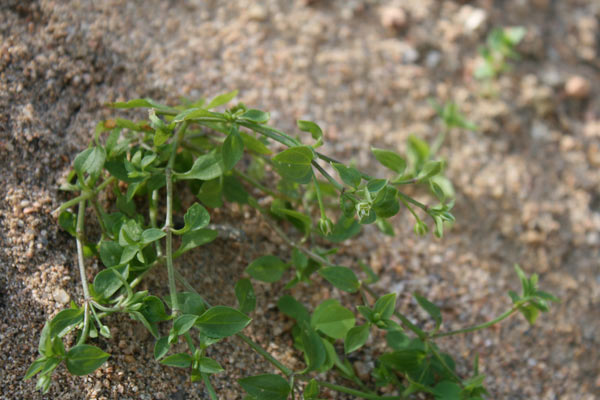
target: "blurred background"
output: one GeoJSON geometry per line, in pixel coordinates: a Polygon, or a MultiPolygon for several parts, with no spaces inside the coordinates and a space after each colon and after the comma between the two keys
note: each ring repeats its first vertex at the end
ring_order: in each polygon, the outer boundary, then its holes
{"type": "MultiPolygon", "coordinates": [[[[492,319],[510,305],[506,291],[519,288],[512,266],[518,262],[527,273],[540,273],[540,286],[563,300],[531,327],[520,315],[491,330],[441,341],[441,347],[457,357],[459,373],[466,374],[476,353],[492,399],[596,399],[600,394],[600,184],[600,3],[596,0],[417,0],[109,1],[4,0],[0,6],[0,199],[0,348],[0,391],[5,398],[41,398],[31,381],[20,380],[35,355],[39,333],[45,320],[81,294],[73,261],[74,246],[50,214],[65,197],[56,189],[73,156],[88,143],[97,121],[115,114],[101,106],[107,102],[147,96],[169,104],[183,96],[194,99],[239,89],[239,99],[251,107],[271,111],[271,124],[294,134],[296,118],[318,122],[325,132],[325,153],[377,174],[370,146],[403,151],[411,133],[431,144],[444,129],[448,134],[438,153],[448,161],[447,174],[456,189],[456,224],[442,239],[414,237],[410,215],[396,216],[396,237],[386,237],[372,228],[341,248],[342,257],[365,259],[382,277],[379,290],[399,292],[402,310],[424,322],[410,295],[417,289],[442,308],[448,330],[492,319]],[[430,100],[442,106],[452,104],[475,126],[447,127],[430,100]]],[[[47,398],[204,399],[202,385],[190,385],[185,374],[160,366],[152,361],[153,342],[135,322],[115,320],[116,331],[106,345],[113,358],[94,375],[76,379],[62,369],[47,398]]],[[[293,349],[289,332],[276,328],[283,321],[273,304],[274,292],[266,286],[257,293],[264,309],[249,329],[253,337],[286,362],[301,365],[293,349]]],[[[227,370],[216,383],[225,399],[244,397],[234,378],[271,370],[232,338],[214,355],[227,370]]],[[[212,244],[210,260],[240,273],[255,252],[279,244],[265,226],[240,210],[224,211],[222,220],[240,218],[260,245],[240,244],[240,255],[225,254],[224,245],[212,244]]],[[[219,278],[219,265],[207,265],[204,273],[192,275],[212,303],[233,291],[231,280],[219,278]]],[[[363,354],[352,361],[359,375],[368,376],[377,355],[363,354]]],[[[328,297],[327,288],[306,295],[328,297]]]]}

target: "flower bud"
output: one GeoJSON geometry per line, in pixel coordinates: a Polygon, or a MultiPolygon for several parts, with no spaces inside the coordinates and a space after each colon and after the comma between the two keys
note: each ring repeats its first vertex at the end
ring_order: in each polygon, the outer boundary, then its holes
{"type": "Polygon", "coordinates": [[[371,207],[370,203],[366,201],[361,201],[356,204],[356,212],[359,219],[360,220],[361,220],[369,215],[371,207]]]}
{"type": "Polygon", "coordinates": [[[428,226],[422,221],[420,220],[416,222],[414,226],[414,230],[415,234],[419,236],[423,236],[427,234],[428,230],[428,226]]]}
{"type": "Polygon", "coordinates": [[[333,222],[328,217],[324,216],[319,221],[319,227],[322,233],[326,236],[330,235],[333,229],[333,222]]]}

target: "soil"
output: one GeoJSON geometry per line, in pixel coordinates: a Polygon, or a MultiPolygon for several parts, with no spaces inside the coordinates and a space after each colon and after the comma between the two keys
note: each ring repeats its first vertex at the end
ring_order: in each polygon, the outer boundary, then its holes
{"type": "MultiPolygon", "coordinates": [[[[0,397],[4,399],[207,399],[202,384],[191,384],[184,372],[160,366],[152,360],[153,341],[140,324],[119,316],[109,320],[114,339],[97,341],[112,357],[98,372],[85,377],[72,377],[60,366],[47,396],[35,392],[35,381],[22,381],[23,374],[37,354],[37,341],[44,322],[81,295],[73,241],[58,226],[53,210],[69,197],[57,189],[75,154],[86,146],[97,122],[114,114],[103,103],[146,96],[171,104],[181,96],[196,98],[239,89],[241,102],[271,112],[272,124],[293,133],[296,118],[315,120],[325,129],[325,152],[374,173],[383,174],[370,155],[369,145],[402,151],[410,133],[431,141],[442,128],[427,99],[456,102],[480,131],[453,130],[442,150],[457,191],[455,214],[458,221],[443,239],[414,238],[409,213],[396,216],[397,237],[389,238],[368,227],[360,237],[341,246],[338,262],[351,265],[356,258],[366,259],[383,277],[376,289],[399,292],[401,311],[426,324],[410,295],[417,290],[442,307],[446,330],[490,320],[510,306],[506,291],[519,288],[512,264],[518,263],[529,273],[540,273],[540,285],[563,300],[531,327],[519,316],[487,331],[444,340],[439,345],[457,357],[459,374],[466,376],[477,352],[492,399],[592,399],[600,397],[600,172],[600,3],[596,0],[510,0],[446,1],[428,0],[246,1],[96,1],[4,0],[0,6],[0,199],[0,397]],[[519,49],[522,59],[489,86],[472,78],[479,47],[493,26],[526,26],[527,34],[519,49]]],[[[228,207],[212,216],[217,223],[239,226],[247,231],[242,239],[219,239],[180,262],[181,270],[211,303],[232,304],[233,283],[250,260],[265,252],[288,254],[288,250],[263,221],[248,210],[228,207]]],[[[300,368],[302,364],[291,343],[290,324],[274,307],[282,287],[257,285],[259,308],[247,333],[288,366],[300,368]]],[[[237,339],[227,339],[210,352],[227,370],[213,380],[222,398],[243,398],[237,377],[275,371],[237,339]]],[[[294,292],[312,305],[326,297],[342,297],[348,305],[353,300],[323,286],[294,292]]],[[[361,353],[351,359],[359,374],[369,373],[377,354],[361,353]]],[[[147,287],[164,295],[160,273],[147,287]]],[[[86,269],[90,278],[99,270],[92,260],[86,269]]],[[[323,398],[344,398],[336,393],[323,391],[323,398]]]]}

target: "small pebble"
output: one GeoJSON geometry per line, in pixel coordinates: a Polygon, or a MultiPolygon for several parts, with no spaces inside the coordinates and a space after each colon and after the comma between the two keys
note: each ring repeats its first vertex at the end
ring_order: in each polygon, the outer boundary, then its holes
{"type": "Polygon", "coordinates": [[[591,88],[589,81],[585,78],[581,76],[571,76],[567,81],[565,85],[565,92],[569,97],[581,99],[589,96],[591,88]]]}

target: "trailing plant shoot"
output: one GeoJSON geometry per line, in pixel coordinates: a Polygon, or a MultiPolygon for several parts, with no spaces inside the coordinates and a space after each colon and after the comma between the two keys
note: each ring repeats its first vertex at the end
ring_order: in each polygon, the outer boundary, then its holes
{"type": "MultiPolygon", "coordinates": [[[[169,107],[144,98],[110,105],[117,109],[148,108],[148,120],[139,122],[118,118],[100,123],[88,148],[78,155],[62,189],[73,192],[75,196],[59,208],[59,224],[76,239],[78,266],[84,297],[46,323],[39,341],[39,355],[25,375],[25,380],[38,375],[37,387],[45,393],[50,389],[52,373],[62,362],[73,375],[89,375],[111,357],[88,340],[111,335],[105,317],[120,312],[143,324],[155,338],[154,356],[162,365],[187,369],[193,381],[201,381],[212,400],[219,398],[209,377],[224,370],[217,361],[207,356],[207,348],[230,336],[237,336],[279,370],[281,374],[260,374],[238,380],[248,399],[284,400],[289,398],[318,399],[321,387],[366,399],[403,399],[421,391],[440,399],[481,399],[486,393],[476,360],[472,376],[459,376],[453,358],[435,345],[438,338],[484,329],[520,311],[531,324],[557,298],[537,289],[537,275],[528,276],[517,266],[516,271],[523,287],[520,294],[510,292],[512,303],[504,314],[491,321],[454,331],[444,331],[440,308],[416,292],[414,298],[433,320],[434,328],[426,331],[397,310],[395,293],[379,295],[370,286],[378,278],[368,266],[358,261],[362,273],[335,263],[335,251],[308,246],[315,237],[337,243],[358,234],[364,224],[375,224],[385,234],[395,234],[390,219],[404,208],[414,216],[416,234],[424,235],[431,229],[438,238],[453,221],[453,187],[444,174],[444,163],[435,157],[443,138],[431,150],[427,143],[413,136],[408,140],[406,157],[385,149],[372,148],[373,157],[390,171],[388,177],[373,177],[317,151],[324,141],[321,128],[312,121],[298,121],[298,128],[309,135],[293,136],[268,125],[269,113],[238,104],[222,112],[213,111],[235,99],[236,91],[211,99],[169,107]],[[178,272],[176,259],[186,252],[213,241],[219,233],[210,228],[210,208],[220,208],[225,200],[255,209],[290,247],[290,261],[268,254],[253,260],[245,270],[250,279],[241,277],[234,285],[238,308],[209,304],[178,272]],[[354,312],[333,298],[315,305],[314,312],[288,293],[277,299],[278,310],[296,322],[292,332],[296,349],[303,354],[305,365],[300,371],[288,368],[244,334],[257,303],[251,279],[268,283],[280,281],[289,269],[293,269],[284,291],[302,282],[321,282],[321,278],[339,290],[354,294],[359,304],[354,312]],[[374,330],[385,331],[388,350],[379,357],[370,382],[362,382],[345,356],[363,347],[374,330]],[[137,288],[144,278],[163,265],[167,269],[169,296],[163,299],[137,288]],[[184,211],[182,227],[174,223],[174,192],[186,186],[199,200],[184,211]],[[406,193],[406,185],[421,185],[430,192],[431,204],[422,203],[406,193]],[[97,256],[105,267],[88,283],[85,271],[86,257],[97,256]],[[349,383],[345,386],[315,379],[318,373],[334,370],[349,383]],[[102,234],[94,240],[84,231],[87,217],[95,218],[102,234]],[[76,334],[75,345],[66,350],[62,339],[71,332],[76,334]],[[377,388],[392,385],[395,395],[380,395],[377,388]],[[273,199],[268,206],[251,193],[261,193],[273,199]],[[173,352],[173,346],[180,342],[187,344],[187,352],[173,352]],[[298,233],[289,233],[282,224],[286,220],[298,233]],[[109,205],[102,193],[108,193],[116,200],[109,205]],[[159,326],[169,326],[167,335],[159,326]],[[177,282],[187,289],[179,292],[177,282]],[[269,183],[278,175],[276,186],[269,183]]],[[[453,104],[438,109],[448,127],[474,129],[453,104]]]]}

